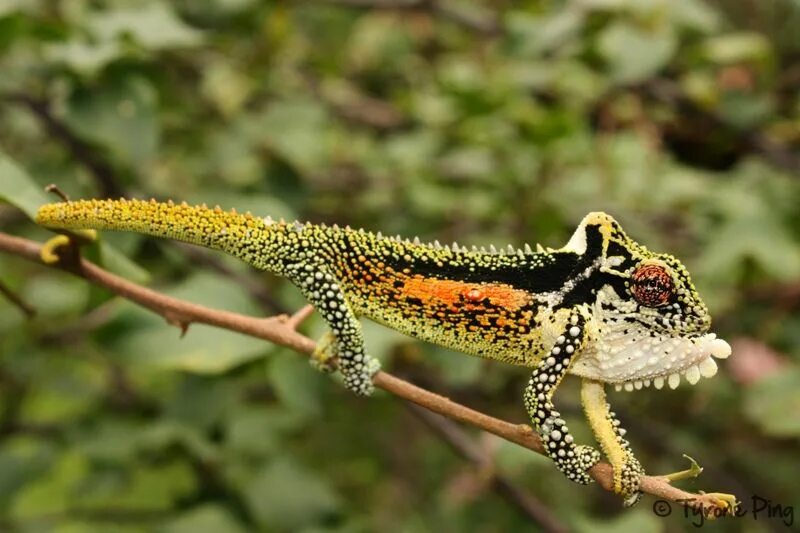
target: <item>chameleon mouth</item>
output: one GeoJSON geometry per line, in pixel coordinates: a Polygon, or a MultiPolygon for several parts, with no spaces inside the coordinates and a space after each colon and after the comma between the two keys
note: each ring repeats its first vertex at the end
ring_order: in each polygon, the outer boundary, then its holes
{"type": "Polygon", "coordinates": [[[680,385],[682,376],[692,386],[702,377],[709,378],[717,373],[716,359],[726,359],[731,353],[730,345],[712,333],[695,336],[652,336],[651,332],[637,329],[623,329],[609,332],[594,346],[581,355],[570,370],[571,374],[611,384],[618,390],[632,391],[651,386],[661,390],[665,384],[674,389],[680,385]]]}
{"type": "Polygon", "coordinates": [[[702,378],[712,378],[717,372],[718,368],[714,358],[723,359],[729,357],[732,351],[730,345],[722,339],[717,338],[713,333],[704,336],[702,344],[696,345],[695,350],[702,351],[705,355],[698,361],[671,373],[658,375],[651,378],[626,381],[621,383],[615,383],[615,390],[619,391],[623,390],[628,391],[638,390],[651,385],[660,391],[666,383],[671,389],[675,389],[681,384],[681,375],[691,385],[695,384],[702,378]]]}

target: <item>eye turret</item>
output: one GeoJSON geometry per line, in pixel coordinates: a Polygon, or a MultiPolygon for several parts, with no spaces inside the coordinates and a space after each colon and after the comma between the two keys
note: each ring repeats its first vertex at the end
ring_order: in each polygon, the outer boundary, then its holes
{"type": "Polygon", "coordinates": [[[632,273],[630,284],[630,292],[639,304],[649,307],[658,307],[667,304],[674,293],[675,288],[672,276],[666,266],[656,263],[643,263],[632,273]]]}

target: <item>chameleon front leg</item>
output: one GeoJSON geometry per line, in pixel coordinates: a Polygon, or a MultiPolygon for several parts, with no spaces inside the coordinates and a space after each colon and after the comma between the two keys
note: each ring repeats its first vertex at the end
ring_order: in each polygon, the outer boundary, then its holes
{"type": "Polygon", "coordinates": [[[553,393],[583,344],[585,333],[585,320],[580,314],[576,313],[569,318],[564,332],[556,340],[548,355],[538,364],[531,377],[525,390],[524,399],[526,408],[537,432],[541,437],[547,453],[557,466],[569,479],[582,484],[588,484],[593,480],[588,473],[589,469],[601,459],[599,451],[589,446],[575,444],[566,424],[554,407],[552,400],[553,393]]]}
{"type": "Polygon", "coordinates": [[[603,384],[589,379],[584,379],[582,383],[581,397],[584,410],[591,427],[604,453],[613,467],[614,475],[614,492],[624,497],[624,506],[631,506],[638,502],[641,496],[640,485],[640,477],[646,473],[638,460],[633,455],[630,445],[624,437],[626,432],[622,427],[611,410],[607,401],[603,384]]]}
{"type": "Polygon", "coordinates": [[[316,369],[324,373],[331,373],[337,370],[339,367],[338,344],[336,336],[329,330],[319,339],[310,359],[311,365],[316,369]]]}
{"type": "Polygon", "coordinates": [[[296,285],[320,314],[330,328],[329,333],[323,338],[312,356],[312,363],[319,368],[328,371],[338,368],[342,373],[346,387],[357,394],[363,396],[370,395],[374,389],[372,377],[380,368],[379,362],[367,354],[365,350],[361,326],[355,314],[349,305],[337,279],[322,267],[309,263],[289,265],[286,269],[286,277],[296,285]]]}

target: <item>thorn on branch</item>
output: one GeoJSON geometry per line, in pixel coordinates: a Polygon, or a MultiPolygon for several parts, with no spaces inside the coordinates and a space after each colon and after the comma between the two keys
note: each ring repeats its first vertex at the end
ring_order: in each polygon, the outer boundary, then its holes
{"type": "Polygon", "coordinates": [[[162,314],[168,324],[176,327],[180,329],[180,338],[184,338],[192,322],[192,321],[172,312],[168,310],[164,310],[162,314]]]}

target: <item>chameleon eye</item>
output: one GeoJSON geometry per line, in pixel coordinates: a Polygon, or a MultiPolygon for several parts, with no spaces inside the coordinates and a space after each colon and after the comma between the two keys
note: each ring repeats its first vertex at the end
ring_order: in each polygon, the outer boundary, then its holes
{"type": "Polygon", "coordinates": [[[657,307],[666,304],[674,291],[674,284],[671,276],[665,266],[650,263],[639,266],[634,272],[631,278],[630,290],[636,301],[640,304],[649,307],[657,307]]]}

